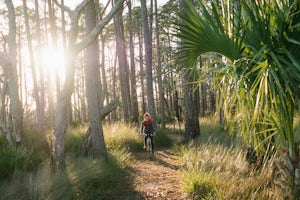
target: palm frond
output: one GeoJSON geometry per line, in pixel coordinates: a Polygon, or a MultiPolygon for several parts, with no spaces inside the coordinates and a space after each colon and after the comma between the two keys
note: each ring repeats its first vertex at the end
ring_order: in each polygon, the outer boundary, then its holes
{"type": "Polygon", "coordinates": [[[180,47],[179,52],[179,56],[181,60],[191,64],[202,54],[206,53],[213,52],[220,54],[226,57],[228,60],[233,61],[240,57],[241,47],[241,41],[236,38],[230,37],[225,31],[223,24],[219,18],[219,14],[217,6],[215,3],[212,3],[212,9],[206,8],[202,1],[196,1],[201,11],[197,11],[194,5],[188,0],[186,0],[182,5],[182,12],[178,13],[182,21],[178,26],[178,35],[176,35],[180,38],[179,45],[180,47]]]}

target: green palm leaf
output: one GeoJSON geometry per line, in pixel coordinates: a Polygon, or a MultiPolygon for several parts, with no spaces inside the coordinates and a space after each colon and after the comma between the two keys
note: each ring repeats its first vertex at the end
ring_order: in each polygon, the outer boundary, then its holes
{"type": "Polygon", "coordinates": [[[214,79],[215,84],[219,89],[224,112],[228,122],[233,125],[234,129],[242,134],[246,142],[255,142],[258,146],[270,136],[266,135],[272,130],[271,135],[281,140],[280,144],[287,144],[287,147],[279,145],[278,148],[289,148],[290,156],[295,156],[293,125],[294,109],[300,83],[300,26],[299,1],[275,0],[248,1],[244,0],[240,1],[241,11],[233,11],[232,17],[228,19],[221,15],[220,6],[214,1],[206,6],[202,1],[198,0],[195,6],[188,0],[182,4],[182,11],[177,14],[182,21],[178,24],[179,52],[179,60],[187,66],[195,66],[200,55],[208,53],[215,53],[222,56],[213,57],[220,68],[203,69],[201,73],[209,73],[213,72],[217,74],[214,79]]]}

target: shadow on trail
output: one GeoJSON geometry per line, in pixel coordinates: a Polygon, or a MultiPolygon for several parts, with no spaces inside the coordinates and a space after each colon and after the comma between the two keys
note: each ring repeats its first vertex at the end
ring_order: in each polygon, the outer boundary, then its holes
{"type": "Polygon", "coordinates": [[[158,163],[156,164],[161,165],[163,166],[174,170],[178,170],[179,168],[178,166],[173,164],[176,159],[171,156],[174,156],[174,154],[168,151],[157,151],[156,153],[155,151],[153,162],[158,163]]]}

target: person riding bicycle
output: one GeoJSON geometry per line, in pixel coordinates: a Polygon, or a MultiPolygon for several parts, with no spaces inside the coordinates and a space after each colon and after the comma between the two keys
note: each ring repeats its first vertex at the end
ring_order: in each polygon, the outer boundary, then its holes
{"type": "Polygon", "coordinates": [[[153,149],[153,137],[155,134],[154,126],[153,125],[153,121],[151,116],[147,111],[144,115],[144,117],[141,127],[140,133],[143,135],[144,135],[144,150],[146,147],[146,143],[147,137],[150,137],[151,138],[152,146],[152,151],[153,149]]]}

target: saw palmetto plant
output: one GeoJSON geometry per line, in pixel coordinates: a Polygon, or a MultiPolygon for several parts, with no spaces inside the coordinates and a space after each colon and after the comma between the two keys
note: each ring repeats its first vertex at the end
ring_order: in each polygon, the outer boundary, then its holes
{"type": "MultiPolygon", "coordinates": [[[[199,0],[193,1],[186,0],[181,6],[181,10],[177,13],[180,19],[178,24],[179,52],[178,56],[184,68],[191,67],[198,70],[197,63],[200,56],[208,53],[214,56],[214,67],[208,68],[209,72],[215,72],[214,81],[219,90],[220,104],[227,123],[234,127],[235,132],[240,133],[243,137],[245,142],[252,145],[259,154],[267,154],[271,149],[279,155],[277,165],[284,178],[279,182],[283,188],[288,188],[293,198],[299,196],[300,172],[299,144],[300,140],[300,132],[293,127],[297,126],[294,119],[297,103],[299,99],[300,75],[300,2],[296,0],[265,0],[247,1],[247,0],[223,2],[215,1],[206,4],[199,0]]],[[[206,73],[203,69],[200,73],[206,73]]]]}

